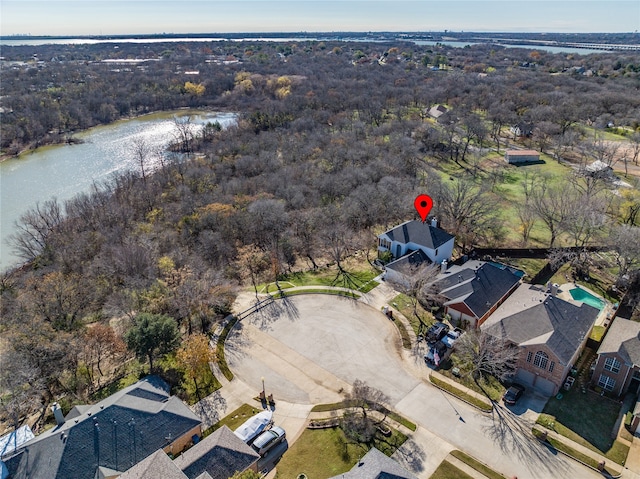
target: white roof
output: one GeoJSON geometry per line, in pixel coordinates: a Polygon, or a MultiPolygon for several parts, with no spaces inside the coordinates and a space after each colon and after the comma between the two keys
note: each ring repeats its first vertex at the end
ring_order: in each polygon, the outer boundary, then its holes
{"type": "Polygon", "coordinates": [[[0,457],[4,456],[11,453],[21,445],[34,438],[35,436],[28,425],[24,425],[16,430],[9,433],[1,437],[0,438],[0,457]]]}
{"type": "Polygon", "coordinates": [[[272,421],[272,411],[266,410],[253,416],[246,421],[234,431],[235,435],[245,442],[249,441],[255,437],[266,428],[266,426],[272,421]]]}

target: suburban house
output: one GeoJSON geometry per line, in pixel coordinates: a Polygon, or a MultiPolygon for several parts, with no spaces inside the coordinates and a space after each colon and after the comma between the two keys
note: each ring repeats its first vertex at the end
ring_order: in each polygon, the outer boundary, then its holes
{"type": "Polygon", "coordinates": [[[404,256],[385,265],[385,280],[388,281],[399,284],[409,285],[411,277],[416,273],[421,266],[425,265],[432,264],[426,254],[421,250],[416,250],[404,256]]]}
{"type": "Polygon", "coordinates": [[[447,113],[448,109],[445,106],[441,105],[437,105],[432,107],[428,110],[428,113],[432,118],[437,119],[444,114],[447,113]]]}
{"type": "Polygon", "coordinates": [[[454,245],[454,237],[445,231],[437,227],[437,222],[435,219],[429,224],[416,220],[410,220],[392,229],[385,232],[378,236],[378,254],[389,251],[393,255],[394,259],[398,259],[411,252],[421,250],[431,262],[441,264],[444,259],[448,261],[451,257],[454,245]]]}
{"type": "Polygon", "coordinates": [[[628,392],[637,393],[640,385],[640,323],[619,317],[616,317],[610,326],[597,352],[597,359],[592,379],[592,384],[620,396],[624,395],[628,392]]]}
{"type": "Polygon", "coordinates": [[[115,477],[160,449],[168,453],[178,453],[191,443],[196,442],[201,434],[201,420],[178,398],[169,394],[169,386],[157,376],[149,376],[94,405],[75,406],[65,417],[59,407],[54,404],[54,415],[58,425],[19,446],[13,454],[2,458],[11,479],[87,479],[115,477]]]}
{"type": "Polygon", "coordinates": [[[510,128],[510,132],[516,137],[530,137],[533,135],[534,125],[532,124],[522,122],[514,125],[510,128]]]}
{"type": "Polygon", "coordinates": [[[228,479],[236,472],[251,469],[258,473],[258,461],[261,456],[230,430],[227,426],[223,426],[175,459],[174,463],[182,470],[188,479],[200,478],[205,472],[212,479],[228,479]]]}
{"type": "Polygon", "coordinates": [[[331,478],[329,479],[417,479],[416,476],[405,469],[395,461],[374,447],[366,453],[350,471],[331,478]]]}
{"type": "Polygon", "coordinates": [[[161,449],[157,451],[118,477],[122,479],[228,479],[237,472],[242,472],[248,469],[258,472],[257,464],[260,457],[253,449],[235,435],[227,426],[223,426],[173,460],[161,449]]]}
{"type": "Polygon", "coordinates": [[[475,261],[470,261],[461,267],[454,266],[439,276],[443,277],[434,284],[435,289],[445,299],[444,306],[445,312],[455,321],[464,327],[480,327],[487,319],[506,299],[519,286],[522,275],[504,265],[475,261]]]}
{"type": "Polygon", "coordinates": [[[555,290],[548,291],[545,287],[539,285],[521,284],[488,319],[482,327],[482,331],[519,347],[520,351],[514,379],[526,387],[534,388],[545,395],[555,395],[561,388],[583,349],[600,312],[598,309],[583,303],[578,306],[556,296],[555,290]]]}
{"type": "Polygon", "coordinates": [[[536,162],[540,161],[540,153],[534,150],[507,150],[505,153],[505,160],[510,164],[520,164],[525,163],[536,162]]]}

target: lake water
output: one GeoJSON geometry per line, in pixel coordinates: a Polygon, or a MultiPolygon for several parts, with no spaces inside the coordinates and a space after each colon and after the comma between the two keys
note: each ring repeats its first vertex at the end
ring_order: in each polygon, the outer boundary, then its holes
{"type": "MultiPolygon", "coordinates": [[[[368,38],[327,38],[321,37],[313,38],[293,37],[271,38],[267,37],[245,38],[213,38],[198,37],[192,38],[187,37],[183,38],[141,38],[105,39],[71,38],[37,39],[25,39],[13,40],[9,38],[0,39],[0,45],[12,46],[27,45],[34,46],[48,44],[87,44],[110,43],[152,43],[175,42],[208,42],[231,41],[241,42],[245,41],[284,42],[311,41],[330,41],[361,42],[385,42],[394,40],[376,40],[368,38]]],[[[571,53],[583,55],[594,53],[620,53],[614,51],[558,46],[507,44],[500,43],[499,45],[508,48],[517,48],[543,50],[552,53],[571,53]]],[[[423,40],[409,40],[418,45],[434,45],[438,43],[453,47],[462,48],[466,46],[490,42],[431,41],[423,40]]]]}
{"type": "MultiPolygon", "coordinates": [[[[81,144],[48,146],[0,163],[0,270],[4,270],[20,262],[7,243],[7,238],[13,233],[16,222],[24,212],[53,197],[62,202],[90,189],[94,183],[101,183],[120,173],[130,170],[140,170],[132,151],[132,142],[139,138],[163,151],[173,139],[176,130],[174,117],[185,117],[187,112],[179,112],[154,114],[93,128],[74,136],[85,141],[81,144]]],[[[224,128],[238,121],[236,113],[213,113],[197,112],[190,115],[196,129],[208,122],[219,122],[224,128]]],[[[158,154],[145,165],[145,171],[151,171],[160,163],[158,154]]]]}

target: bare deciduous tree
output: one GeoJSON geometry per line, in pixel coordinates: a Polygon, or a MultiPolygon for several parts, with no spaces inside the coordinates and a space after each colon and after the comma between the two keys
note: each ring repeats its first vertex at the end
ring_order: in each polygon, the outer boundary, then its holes
{"type": "Polygon", "coordinates": [[[40,405],[45,386],[40,370],[29,362],[29,358],[13,350],[3,352],[0,356],[0,410],[2,414],[15,430],[19,427],[24,417],[35,410],[40,405]]]}
{"type": "Polygon", "coordinates": [[[503,380],[513,373],[519,356],[519,348],[511,343],[505,341],[478,330],[470,330],[461,336],[456,343],[456,359],[462,370],[468,371],[473,378],[478,380],[487,376],[492,376],[498,379],[503,380]]]}

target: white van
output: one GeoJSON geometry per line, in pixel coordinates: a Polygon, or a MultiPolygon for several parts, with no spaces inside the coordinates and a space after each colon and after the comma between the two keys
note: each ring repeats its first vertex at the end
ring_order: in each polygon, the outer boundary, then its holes
{"type": "Polygon", "coordinates": [[[255,451],[262,456],[266,455],[269,450],[284,440],[286,436],[285,430],[277,426],[275,426],[270,429],[264,432],[253,442],[252,446],[255,451]]]}

